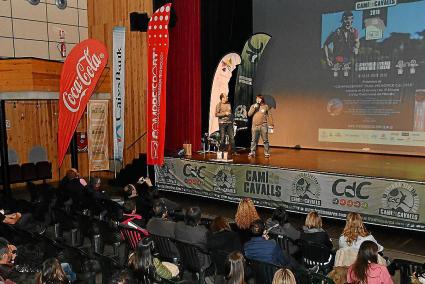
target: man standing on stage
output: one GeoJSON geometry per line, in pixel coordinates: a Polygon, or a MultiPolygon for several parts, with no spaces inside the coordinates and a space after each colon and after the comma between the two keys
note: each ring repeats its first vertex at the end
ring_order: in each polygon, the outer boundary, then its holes
{"type": "Polygon", "coordinates": [[[248,112],[249,117],[253,116],[252,125],[252,136],[251,147],[250,152],[248,157],[256,156],[255,155],[256,148],[259,140],[260,134],[263,141],[264,147],[264,154],[266,158],[270,157],[269,149],[268,132],[268,128],[273,129],[273,120],[270,112],[270,108],[266,103],[265,105],[264,99],[262,95],[256,95],[256,103],[251,106],[248,112]]]}
{"type": "Polygon", "coordinates": [[[237,154],[236,153],[234,138],[233,117],[231,110],[231,105],[228,101],[228,95],[224,93],[220,93],[220,101],[216,107],[215,116],[218,117],[220,136],[220,151],[224,151],[225,147],[226,133],[229,138],[229,142],[232,148],[233,155],[237,154]]]}

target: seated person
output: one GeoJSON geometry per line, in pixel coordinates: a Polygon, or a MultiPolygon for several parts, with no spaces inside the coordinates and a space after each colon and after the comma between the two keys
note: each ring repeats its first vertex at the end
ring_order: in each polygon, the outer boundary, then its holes
{"type": "MultiPolygon", "coordinates": [[[[301,233],[296,229],[293,226],[288,220],[288,215],[286,211],[283,207],[279,207],[274,210],[272,217],[266,221],[266,227],[268,232],[277,235],[282,235],[287,237],[294,241],[300,239],[301,233]]],[[[294,243],[290,242],[289,245],[289,253],[292,255],[298,251],[298,247],[294,243]]]]}
{"type": "Polygon", "coordinates": [[[65,202],[69,201],[71,198],[73,207],[80,209],[80,208],[84,207],[86,199],[86,193],[87,193],[86,189],[87,183],[84,179],[80,177],[80,175],[76,169],[72,168],[66,172],[66,176],[61,180],[59,187],[65,202]]]}
{"type": "Polygon", "coordinates": [[[199,224],[201,219],[201,209],[198,207],[189,207],[185,213],[185,221],[183,222],[181,221],[176,224],[175,231],[175,240],[194,245],[200,248],[204,252],[201,257],[203,260],[202,266],[209,266],[211,263],[210,257],[206,252],[208,251],[207,244],[207,237],[208,231],[206,227],[199,224]]]}
{"type": "Polygon", "coordinates": [[[345,227],[339,239],[339,248],[351,247],[358,250],[363,241],[368,240],[375,242],[378,246],[378,251],[381,252],[383,251],[383,247],[377,242],[370,232],[367,231],[362,221],[362,218],[360,214],[355,212],[350,212],[347,216],[346,223],[345,227]]]}
{"type": "Polygon", "coordinates": [[[225,261],[225,256],[232,252],[237,251],[242,251],[242,247],[239,235],[235,232],[232,231],[228,222],[225,217],[219,216],[213,220],[210,226],[210,233],[207,238],[207,246],[211,252],[211,256],[216,266],[217,272],[218,274],[223,275],[225,269],[224,265],[225,261]]]}
{"type": "Polygon", "coordinates": [[[163,262],[163,264],[159,259],[152,256],[153,241],[150,237],[146,237],[139,242],[137,247],[134,253],[129,256],[128,266],[137,278],[143,283],[151,283],[149,280],[153,280],[160,281],[160,279],[171,279],[178,276],[179,272],[178,268],[175,264],[163,262]],[[145,279],[149,279],[147,282],[145,279]]]}
{"type": "Polygon", "coordinates": [[[265,228],[263,221],[259,220],[256,220],[251,224],[250,229],[252,237],[249,241],[245,243],[244,248],[245,256],[249,259],[251,259],[283,266],[288,266],[291,262],[288,256],[285,256],[280,248],[274,240],[268,240],[263,237],[263,235],[265,228]]]}
{"type": "Polygon", "coordinates": [[[102,190],[101,185],[101,179],[98,177],[91,177],[87,190],[89,194],[92,198],[97,199],[103,199],[110,200],[110,198],[106,191],[102,190]]]}
{"type": "Polygon", "coordinates": [[[46,228],[47,227],[34,219],[31,213],[26,213],[22,214],[18,212],[7,214],[6,215],[4,209],[0,209],[0,221],[6,224],[12,225],[17,228],[19,229],[28,231],[34,233],[42,234],[45,232],[46,228]]]}
{"type": "Polygon", "coordinates": [[[19,272],[15,266],[14,261],[17,255],[17,250],[15,246],[11,244],[4,238],[0,238],[0,277],[7,281],[8,280],[17,283],[32,283],[29,281],[34,280],[35,274],[31,272],[25,273],[27,272],[19,272]]]}
{"type": "MultiPolygon", "coordinates": [[[[68,277],[61,264],[56,258],[49,258],[43,262],[42,268],[41,272],[37,273],[36,280],[36,284],[52,283],[59,284],[67,284],[72,282],[68,277]]],[[[74,272],[70,271],[73,277],[69,277],[74,280],[76,280],[76,276],[74,272]]],[[[66,267],[69,267],[69,264],[66,264],[66,267]]]]}
{"type": "Polygon", "coordinates": [[[322,225],[322,220],[320,216],[316,211],[311,211],[313,212],[308,213],[306,217],[305,224],[303,227],[303,231],[301,234],[301,239],[305,241],[313,242],[327,247],[332,250],[333,245],[326,231],[323,230],[322,225]]]}
{"type": "Polygon", "coordinates": [[[377,263],[378,257],[378,245],[374,242],[369,240],[365,240],[360,246],[357,257],[355,263],[350,266],[348,270],[347,277],[347,283],[367,283],[371,284],[375,283],[384,284],[392,284],[393,282],[389,273],[386,267],[377,263]]]}
{"type": "Polygon", "coordinates": [[[148,236],[149,234],[147,230],[143,228],[145,225],[145,223],[141,216],[136,213],[136,204],[134,200],[127,200],[124,204],[125,209],[130,213],[127,213],[123,214],[124,219],[125,220],[121,222],[122,225],[126,225],[130,227],[134,228],[141,232],[143,235],[148,236]]]}

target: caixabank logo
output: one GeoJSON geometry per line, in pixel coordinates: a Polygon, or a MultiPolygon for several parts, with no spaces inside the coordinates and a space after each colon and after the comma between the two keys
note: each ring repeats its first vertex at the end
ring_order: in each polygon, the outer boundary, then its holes
{"type": "Polygon", "coordinates": [[[417,214],[420,204],[419,196],[413,186],[407,183],[399,182],[393,184],[386,188],[382,196],[382,204],[383,208],[379,208],[379,214],[381,215],[400,218],[401,219],[417,221],[419,220],[419,214],[417,214]]]}
{"type": "Polygon", "coordinates": [[[359,181],[349,181],[343,178],[335,180],[332,186],[332,192],[333,196],[332,203],[335,205],[342,207],[346,207],[363,208],[365,209],[369,207],[368,201],[369,197],[368,190],[371,183],[367,181],[357,182],[359,181]]]}
{"type": "Polygon", "coordinates": [[[213,190],[215,191],[227,193],[232,193],[232,194],[236,193],[236,189],[235,187],[236,181],[236,177],[233,173],[231,167],[225,166],[220,166],[216,171],[213,177],[214,184],[213,186],[213,190]]]}
{"type": "Polygon", "coordinates": [[[292,184],[292,194],[294,194],[290,196],[290,201],[293,202],[307,204],[312,205],[321,206],[320,193],[321,189],[316,177],[310,174],[306,173],[301,174],[297,175],[292,184]]]}
{"type": "Polygon", "coordinates": [[[187,163],[183,166],[183,168],[184,182],[188,185],[196,186],[203,185],[205,184],[204,179],[205,181],[206,167],[204,166],[195,164],[187,163]]]}
{"type": "Polygon", "coordinates": [[[178,184],[174,175],[175,171],[174,166],[171,162],[165,161],[163,165],[157,167],[158,171],[158,178],[159,178],[158,182],[160,182],[168,184],[178,184]]]}

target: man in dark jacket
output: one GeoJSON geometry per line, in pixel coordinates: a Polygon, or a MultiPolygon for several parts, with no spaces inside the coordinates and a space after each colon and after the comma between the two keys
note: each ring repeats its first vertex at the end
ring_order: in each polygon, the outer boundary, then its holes
{"type": "Polygon", "coordinates": [[[274,240],[268,240],[263,237],[263,235],[265,228],[264,223],[260,220],[256,220],[251,223],[250,229],[252,237],[244,246],[244,251],[247,258],[264,262],[271,263],[278,265],[287,266],[290,264],[290,260],[289,256],[284,255],[283,252],[274,240]]]}

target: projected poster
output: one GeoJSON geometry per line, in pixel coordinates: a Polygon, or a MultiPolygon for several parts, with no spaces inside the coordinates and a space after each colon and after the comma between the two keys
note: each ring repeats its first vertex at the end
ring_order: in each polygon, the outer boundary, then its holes
{"type": "Polygon", "coordinates": [[[254,0],[254,31],[263,31],[271,34],[273,38],[268,56],[261,62],[258,80],[254,82],[256,93],[271,95],[276,99],[275,122],[275,133],[270,139],[273,145],[289,146],[300,145],[307,148],[339,149],[363,151],[425,155],[425,23],[424,17],[425,1],[376,0],[372,1],[325,1],[318,3],[311,1],[267,1],[266,5],[254,0]],[[263,17],[268,12],[273,12],[268,21],[263,17]]]}

